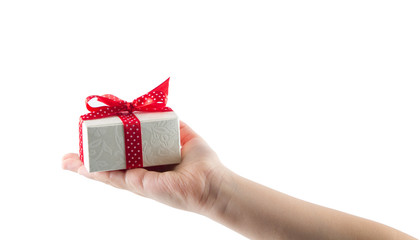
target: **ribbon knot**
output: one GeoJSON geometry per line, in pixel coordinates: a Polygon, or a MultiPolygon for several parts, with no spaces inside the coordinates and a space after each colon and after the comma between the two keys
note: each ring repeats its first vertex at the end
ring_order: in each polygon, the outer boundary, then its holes
{"type": "Polygon", "coordinates": [[[128,102],[126,103],[127,111],[130,113],[132,113],[134,108],[133,105],[133,103],[132,102],[128,102]]]}

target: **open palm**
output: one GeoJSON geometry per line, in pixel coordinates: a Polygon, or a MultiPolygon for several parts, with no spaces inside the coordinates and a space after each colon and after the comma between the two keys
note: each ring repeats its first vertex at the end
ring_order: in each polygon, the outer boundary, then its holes
{"type": "Polygon", "coordinates": [[[177,165],[164,166],[113,171],[88,173],[77,154],[73,153],[67,154],[63,157],[62,164],[63,168],[78,173],[91,179],[97,180],[121,189],[125,189],[135,193],[158,201],[174,207],[190,211],[198,212],[205,211],[211,206],[215,199],[211,199],[214,194],[209,194],[215,191],[220,187],[223,176],[228,170],[220,163],[216,154],[199,135],[198,135],[188,126],[184,123],[180,121],[181,153],[181,163],[177,165]]]}

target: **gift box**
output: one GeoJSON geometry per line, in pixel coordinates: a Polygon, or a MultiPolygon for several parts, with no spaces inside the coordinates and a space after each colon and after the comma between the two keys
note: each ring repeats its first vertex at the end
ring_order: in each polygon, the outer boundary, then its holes
{"type": "Polygon", "coordinates": [[[80,158],[89,172],[106,171],[173,164],[179,163],[181,159],[179,127],[179,122],[178,117],[174,111],[168,107],[166,107],[169,79],[153,90],[131,102],[127,102],[109,94],[101,96],[95,95],[89,96],[86,100],[86,106],[90,113],[81,116],[79,123],[79,150],[80,158]],[[92,107],[93,100],[102,103],[102,106],[92,107]]]}

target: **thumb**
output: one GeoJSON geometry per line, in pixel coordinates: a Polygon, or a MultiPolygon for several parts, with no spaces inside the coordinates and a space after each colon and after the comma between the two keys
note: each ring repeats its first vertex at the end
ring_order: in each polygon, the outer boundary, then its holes
{"type": "Polygon", "coordinates": [[[195,138],[201,138],[194,130],[185,123],[182,121],[180,121],[180,132],[181,146],[183,146],[191,140],[195,138]]]}

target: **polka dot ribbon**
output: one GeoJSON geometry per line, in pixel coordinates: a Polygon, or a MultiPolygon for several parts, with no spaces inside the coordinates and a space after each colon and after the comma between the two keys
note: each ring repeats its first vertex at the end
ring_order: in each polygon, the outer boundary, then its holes
{"type": "Polygon", "coordinates": [[[88,96],[86,99],[86,106],[90,113],[80,116],[79,125],[79,153],[81,161],[84,162],[83,151],[83,147],[82,124],[84,120],[88,120],[104,118],[114,116],[118,116],[122,121],[124,128],[126,163],[127,169],[143,167],[142,151],[141,128],[140,121],[133,113],[134,111],[153,112],[159,112],[172,111],[172,108],[166,107],[169,83],[169,77],[167,80],[151,91],[146,94],[139,97],[132,102],[127,102],[109,94],[103,95],[102,96],[96,95],[88,96]],[[94,99],[104,104],[104,105],[96,107],[91,106],[90,102],[94,99]]]}

